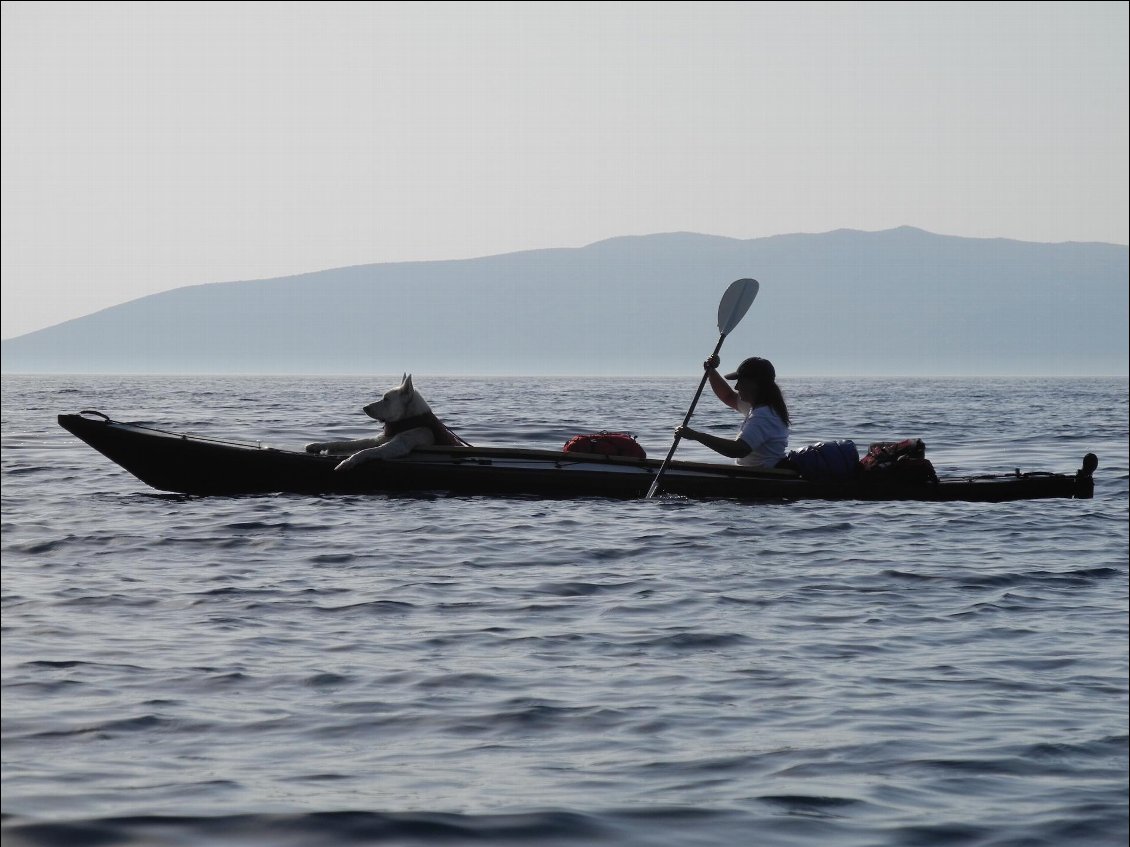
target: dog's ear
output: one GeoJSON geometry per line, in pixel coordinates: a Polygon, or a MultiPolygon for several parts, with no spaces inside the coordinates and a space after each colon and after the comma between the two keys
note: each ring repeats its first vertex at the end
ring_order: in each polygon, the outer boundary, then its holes
{"type": "Polygon", "coordinates": [[[405,374],[402,380],[402,383],[399,390],[401,394],[406,395],[411,394],[413,390],[412,381],[412,376],[409,374],[405,374]]]}

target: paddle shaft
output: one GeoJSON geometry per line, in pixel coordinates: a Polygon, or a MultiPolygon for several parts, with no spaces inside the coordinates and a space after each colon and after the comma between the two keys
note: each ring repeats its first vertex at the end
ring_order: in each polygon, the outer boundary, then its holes
{"type": "MultiPolygon", "coordinates": [[[[670,448],[646,496],[649,499],[655,496],[659,488],[660,482],[676,450],[681,438],[677,433],[670,448]]],[[[683,421],[682,427],[687,427],[698,402],[709,377],[709,373],[705,368],[695,395],[683,421]]],[[[726,337],[726,333],[721,333],[710,359],[717,356],[726,337]]]]}

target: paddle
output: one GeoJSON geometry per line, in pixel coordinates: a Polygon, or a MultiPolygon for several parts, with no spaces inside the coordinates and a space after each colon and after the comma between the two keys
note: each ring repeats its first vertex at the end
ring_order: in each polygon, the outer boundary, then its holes
{"type": "MultiPolygon", "coordinates": [[[[718,311],[718,328],[720,335],[711,357],[718,354],[726,337],[742,319],[753,302],[759,290],[759,283],[752,278],[738,279],[729,286],[720,301],[718,311]]],[[[652,498],[658,491],[662,477],[669,465],[681,438],[676,434],[670,449],[659,470],[645,498],[652,498]]],[[[687,426],[707,381],[708,374],[705,369],[697,391],[684,419],[682,426],[687,426]]]]}

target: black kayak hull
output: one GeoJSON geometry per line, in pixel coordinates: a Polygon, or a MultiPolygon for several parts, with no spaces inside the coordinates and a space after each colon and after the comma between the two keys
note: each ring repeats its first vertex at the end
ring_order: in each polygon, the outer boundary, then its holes
{"type": "MultiPolygon", "coordinates": [[[[97,412],[58,415],[62,427],[148,485],[158,490],[194,495],[232,495],[272,493],[341,494],[396,492],[446,492],[462,495],[519,495],[552,498],[591,496],[628,499],[644,498],[661,464],[658,460],[508,448],[423,447],[401,459],[371,462],[344,473],[334,470],[342,458],[219,440],[115,421],[97,412]]],[[[662,477],[662,493],[687,497],[751,500],[881,500],[997,502],[1049,498],[1092,498],[1097,459],[1089,453],[1082,468],[1073,474],[1045,473],[947,478],[937,483],[812,482],[789,471],[755,471],[729,464],[673,461],[662,477]]]]}

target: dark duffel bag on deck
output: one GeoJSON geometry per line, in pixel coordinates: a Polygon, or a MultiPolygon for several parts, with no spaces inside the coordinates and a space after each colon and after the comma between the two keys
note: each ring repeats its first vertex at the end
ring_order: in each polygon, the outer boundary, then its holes
{"type": "Polygon", "coordinates": [[[905,439],[897,442],[879,442],[870,444],[867,455],[860,460],[861,475],[865,480],[877,482],[914,483],[938,483],[938,478],[931,462],[925,458],[926,447],[922,439],[905,439]]]}

